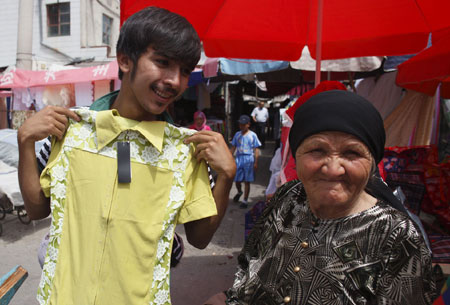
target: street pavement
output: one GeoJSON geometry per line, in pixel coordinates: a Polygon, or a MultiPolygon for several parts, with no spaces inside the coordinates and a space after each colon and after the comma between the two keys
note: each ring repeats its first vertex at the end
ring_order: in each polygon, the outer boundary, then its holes
{"type": "MultiPolygon", "coordinates": [[[[179,225],[176,230],[183,238],[185,247],[184,255],[179,265],[172,269],[171,276],[171,293],[173,305],[200,305],[211,296],[230,287],[233,281],[237,263],[237,256],[243,245],[244,241],[245,213],[257,202],[264,199],[264,192],[270,177],[269,167],[274,149],[274,143],[266,140],[266,147],[262,152],[258,164],[258,169],[255,182],[251,184],[251,188],[249,200],[249,208],[245,209],[239,208],[239,203],[234,203],[232,199],[237,192],[234,184],[230,195],[229,204],[226,215],[208,247],[202,250],[196,249],[189,245],[186,240],[183,227],[179,225]]],[[[37,257],[37,253],[41,240],[48,230],[50,225],[50,218],[32,222],[29,226],[22,224],[15,214],[8,214],[5,219],[0,221],[3,226],[3,233],[0,237],[0,278],[15,266],[20,265],[28,271],[29,275],[12,300],[9,305],[37,305],[36,294],[39,283],[41,272],[37,257]]]]}

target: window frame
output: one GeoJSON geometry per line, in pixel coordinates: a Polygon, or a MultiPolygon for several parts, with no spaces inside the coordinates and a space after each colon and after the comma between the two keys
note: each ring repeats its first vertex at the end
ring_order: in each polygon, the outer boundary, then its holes
{"type": "Polygon", "coordinates": [[[112,32],[113,22],[114,22],[113,18],[105,14],[102,14],[102,43],[107,45],[109,46],[111,42],[112,38],[112,32]],[[109,26],[109,28],[107,32],[105,30],[105,26],[109,26]],[[109,24],[107,24],[106,25],[105,20],[109,20],[109,24]],[[107,41],[105,41],[105,37],[107,37],[107,41]]]}
{"type": "Polygon", "coordinates": [[[47,36],[50,37],[71,36],[70,2],[60,2],[58,3],[46,4],[47,12],[47,36]],[[68,27],[68,32],[63,33],[63,27],[68,27]],[[61,21],[64,16],[68,17],[68,21],[61,21]],[[51,23],[56,16],[57,23],[51,23]],[[51,31],[56,28],[57,29],[57,33],[51,31]],[[51,10],[54,9],[54,11],[51,10]]]}

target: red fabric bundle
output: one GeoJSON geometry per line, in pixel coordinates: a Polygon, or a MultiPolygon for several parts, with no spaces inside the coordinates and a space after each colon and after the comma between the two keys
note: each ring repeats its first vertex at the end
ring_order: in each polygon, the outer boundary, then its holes
{"type": "Polygon", "coordinates": [[[335,90],[342,90],[346,91],[346,86],[341,83],[337,81],[323,81],[315,88],[307,92],[298,98],[291,108],[289,108],[286,112],[286,113],[293,121],[296,110],[310,98],[315,95],[319,93],[324,91],[335,90]]]}

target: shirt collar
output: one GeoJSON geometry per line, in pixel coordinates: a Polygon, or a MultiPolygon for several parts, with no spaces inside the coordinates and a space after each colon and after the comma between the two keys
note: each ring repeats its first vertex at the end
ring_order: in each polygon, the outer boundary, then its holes
{"type": "Polygon", "coordinates": [[[160,121],[142,121],[140,122],[121,117],[116,109],[98,112],[96,119],[97,143],[97,149],[99,150],[115,139],[121,132],[128,130],[134,130],[140,132],[160,153],[162,150],[164,133],[164,129],[166,125],[166,122],[160,121]]]}

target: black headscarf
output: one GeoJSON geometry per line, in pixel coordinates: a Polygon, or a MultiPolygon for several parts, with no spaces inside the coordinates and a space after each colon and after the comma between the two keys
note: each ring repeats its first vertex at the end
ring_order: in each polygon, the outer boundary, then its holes
{"type": "Polygon", "coordinates": [[[319,93],[312,97],[297,110],[294,117],[294,122],[289,135],[289,142],[294,159],[297,150],[301,143],[308,137],[315,134],[326,131],[339,131],[353,135],[363,142],[368,148],[375,160],[377,164],[382,160],[384,152],[385,134],[382,117],[374,106],[364,98],[352,92],[339,90],[332,90],[319,93]]]}

